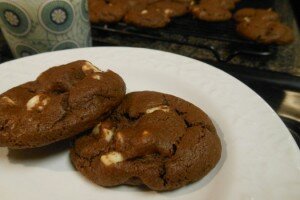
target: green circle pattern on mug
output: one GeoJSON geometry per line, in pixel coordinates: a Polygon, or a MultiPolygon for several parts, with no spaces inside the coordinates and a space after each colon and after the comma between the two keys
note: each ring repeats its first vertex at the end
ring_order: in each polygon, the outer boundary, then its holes
{"type": "Polygon", "coordinates": [[[29,17],[25,11],[19,6],[16,4],[5,2],[1,2],[0,5],[0,18],[2,21],[7,31],[13,35],[19,36],[23,36],[27,34],[30,31],[31,27],[31,22],[29,17]]]}
{"type": "Polygon", "coordinates": [[[74,48],[78,48],[79,46],[77,43],[77,42],[70,40],[66,40],[68,41],[63,41],[59,43],[52,48],[53,51],[59,50],[70,49],[74,48]]]}
{"type": "Polygon", "coordinates": [[[36,54],[38,53],[38,51],[31,47],[23,44],[18,44],[20,45],[17,45],[15,49],[15,53],[16,53],[18,57],[24,57],[36,54]]]}
{"type": "Polygon", "coordinates": [[[62,0],[56,0],[54,1],[47,1],[46,3],[42,4],[40,8],[39,9],[39,20],[43,27],[49,31],[55,33],[64,33],[70,29],[68,28],[71,28],[74,21],[74,10],[73,6],[69,2],[62,0]]]}
{"type": "Polygon", "coordinates": [[[81,3],[81,15],[83,20],[85,21],[89,21],[88,5],[88,1],[86,0],[82,0],[81,3]]]}

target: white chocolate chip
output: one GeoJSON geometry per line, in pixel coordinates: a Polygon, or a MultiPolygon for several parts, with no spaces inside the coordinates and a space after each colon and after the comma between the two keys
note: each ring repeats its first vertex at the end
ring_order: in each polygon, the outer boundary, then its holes
{"type": "Polygon", "coordinates": [[[15,128],[15,124],[13,123],[10,128],[10,129],[14,129],[15,128]]]}
{"type": "Polygon", "coordinates": [[[169,112],[170,110],[170,108],[169,107],[165,105],[160,105],[162,106],[159,106],[147,109],[146,112],[148,114],[153,113],[155,111],[160,110],[164,112],[169,112]]]}
{"type": "Polygon", "coordinates": [[[244,17],[244,21],[248,22],[249,23],[251,21],[249,17],[244,17]]]}
{"type": "Polygon", "coordinates": [[[114,129],[110,129],[112,130],[104,128],[102,129],[104,136],[105,140],[108,142],[110,142],[114,134],[114,129]]]}
{"type": "Polygon", "coordinates": [[[100,159],[101,159],[102,163],[107,166],[118,163],[118,162],[122,162],[123,161],[123,157],[122,154],[121,154],[118,152],[113,151],[105,155],[102,155],[100,159]]]}
{"type": "Polygon", "coordinates": [[[93,74],[92,77],[93,79],[100,80],[101,78],[102,77],[98,74],[93,74]]]}
{"type": "Polygon", "coordinates": [[[95,135],[99,134],[99,128],[101,125],[101,121],[100,123],[96,125],[92,131],[92,134],[96,134],[95,135]]]}
{"type": "Polygon", "coordinates": [[[117,140],[121,142],[119,143],[124,143],[124,141],[123,134],[120,132],[118,132],[117,135],[117,140]]]}
{"type": "Polygon", "coordinates": [[[45,106],[49,103],[50,99],[51,98],[47,97],[42,100],[40,100],[40,99],[42,95],[40,94],[38,95],[37,95],[33,97],[27,102],[26,106],[28,111],[30,111],[34,109],[43,110],[45,106]]]}
{"type": "Polygon", "coordinates": [[[42,106],[40,107],[43,107],[39,110],[43,110],[45,106],[49,103],[50,99],[48,96],[47,98],[43,99],[42,102],[42,106]]]}
{"type": "Polygon", "coordinates": [[[148,10],[142,10],[141,13],[143,15],[147,14],[148,12],[148,10]]]}
{"type": "Polygon", "coordinates": [[[89,62],[84,62],[86,63],[82,66],[82,70],[86,75],[88,71],[93,71],[94,73],[99,72],[101,72],[101,70],[96,67],[91,63],[89,62]]]}
{"type": "Polygon", "coordinates": [[[142,135],[144,136],[148,136],[150,133],[149,132],[145,130],[146,131],[143,131],[142,135]]]}
{"type": "MultiPolygon", "coordinates": [[[[102,128],[102,132],[105,140],[108,142],[110,142],[113,137],[115,129],[115,128],[112,129],[102,128]]],[[[98,135],[100,132],[101,122],[95,126],[92,132],[92,134],[98,135]]]]}
{"type": "Polygon", "coordinates": [[[29,110],[29,111],[33,109],[38,103],[39,105],[39,101],[40,95],[37,95],[33,97],[27,102],[26,107],[27,105],[27,110],[29,110]]]}
{"type": "Polygon", "coordinates": [[[46,99],[42,100],[42,105],[45,106],[47,105],[50,99],[51,98],[44,98],[46,99]]]}
{"type": "Polygon", "coordinates": [[[0,99],[2,100],[6,103],[10,105],[15,105],[15,102],[10,98],[6,96],[4,96],[0,99]]]}
{"type": "Polygon", "coordinates": [[[165,9],[164,12],[166,15],[169,15],[173,13],[173,10],[171,9],[165,9]]]}

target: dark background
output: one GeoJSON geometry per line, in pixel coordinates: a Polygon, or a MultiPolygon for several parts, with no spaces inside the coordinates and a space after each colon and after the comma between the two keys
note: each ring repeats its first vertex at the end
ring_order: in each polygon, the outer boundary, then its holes
{"type": "Polygon", "coordinates": [[[300,28],[300,12],[299,14],[300,10],[300,1],[298,0],[290,0],[292,7],[297,18],[298,25],[300,28]]]}

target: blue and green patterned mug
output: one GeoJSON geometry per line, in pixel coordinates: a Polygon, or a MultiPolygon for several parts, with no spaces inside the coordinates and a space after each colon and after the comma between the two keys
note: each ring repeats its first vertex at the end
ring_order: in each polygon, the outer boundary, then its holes
{"type": "Polygon", "coordinates": [[[42,52],[51,51],[74,48],[91,46],[91,40],[90,25],[88,15],[88,9],[87,0],[0,0],[0,24],[2,32],[13,54],[16,58],[30,55],[42,52]]]}

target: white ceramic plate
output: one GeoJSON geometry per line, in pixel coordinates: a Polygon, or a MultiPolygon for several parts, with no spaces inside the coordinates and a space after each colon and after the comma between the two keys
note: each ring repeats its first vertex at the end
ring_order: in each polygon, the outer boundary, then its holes
{"type": "Polygon", "coordinates": [[[41,54],[5,63],[0,65],[0,93],[24,82],[34,80],[37,75],[51,66],[58,65],[80,59],[85,59],[104,69],[109,68],[120,74],[127,84],[128,92],[140,90],[153,90],[172,94],[185,99],[202,108],[213,120],[222,141],[223,150],[221,159],[217,166],[202,180],[175,191],[160,193],[142,190],[134,187],[124,186],[112,188],[103,188],[90,182],[75,171],[70,162],[67,149],[61,144],[35,150],[21,151],[10,151],[6,148],[0,148],[0,200],[7,200],[39,200],[70,199],[74,200],[111,199],[131,200],[136,199],[145,199],[224,200],[265,200],[269,199],[288,200],[300,200],[300,154],[295,142],[285,126],[276,114],[262,99],[246,86],[231,76],[213,67],[195,60],[173,54],[152,50],[132,48],[110,48],[92,48],[71,50],[41,54]]]}

